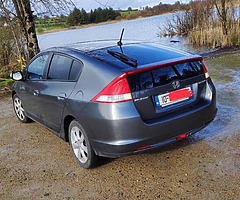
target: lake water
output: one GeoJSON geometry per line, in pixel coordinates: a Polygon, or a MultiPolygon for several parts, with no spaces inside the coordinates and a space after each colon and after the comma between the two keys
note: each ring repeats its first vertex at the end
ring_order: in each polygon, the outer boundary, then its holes
{"type": "Polygon", "coordinates": [[[41,51],[47,48],[64,45],[72,43],[87,41],[97,40],[114,39],[119,39],[122,29],[125,28],[123,42],[124,44],[124,39],[136,40],[140,40],[150,42],[155,42],[160,43],[164,45],[191,52],[198,52],[198,50],[194,49],[190,46],[186,45],[186,39],[182,37],[158,37],[158,34],[160,31],[159,27],[163,28],[165,23],[172,18],[174,14],[167,14],[163,15],[127,21],[117,22],[117,23],[101,25],[84,28],[64,31],[46,34],[40,35],[38,37],[40,47],[41,51]],[[176,40],[181,41],[176,43],[169,42],[172,40],[176,40]]]}

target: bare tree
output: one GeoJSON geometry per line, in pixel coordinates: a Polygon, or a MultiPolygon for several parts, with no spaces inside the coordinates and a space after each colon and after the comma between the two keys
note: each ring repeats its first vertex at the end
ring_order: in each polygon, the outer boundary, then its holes
{"type": "Polygon", "coordinates": [[[36,34],[35,25],[33,18],[32,10],[31,9],[30,0],[12,0],[18,20],[20,25],[23,30],[26,41],[28,52],[28,56],[30,60],[33,57],[40,51],[36,34]]]}
{"type": "Polygon", "coordinates": [[[24,47],[20,47],[19,38],[14,32],[13,18],[16,17],[20,26],[23,31],[23,35],[25,39],[28,52],[27,60],[30,60],[34,56],[40,51],[39,47],[35,28],[35,24],[33,18],[33,13],[32,6],[37,12],[37,14],[48,13],[46,14],[53,15],[60,14],[68,12],[74,7],[72,0],[16,0],[0,0],[0,9],[6,18],[6,21],[11,28],[13,32],[15,39],[16,45],[19,51],[19,55],[23,55],[24,47]]]}
{"type": "Polygon", "coordinates": [[[16,32],[16,28],[15,30],[14,25],[11,17],[11,13],[5,6],[3,0],[0,0],[0,9],[2,12],[2,13],[5,17],[6,22],[9,26],[11,31],[12,31],[16,45],[18,55],[22,55],[23,54],[22,50],[22,46],[19,40],[18,36],[16,32]]]}
{"type": "MultiPolygon", "coordinates": [[[[28,61],[40,51],[36,33],[34,20],[33,19],[33,10],[39,15],[51,15],[68,14],[75,6],[72,0],[0,0],[0,10],[6,17],[6,21],[10,27],[13,33],[18,51],[19,55],[24,56],[24,47],[19,43],[19,38],[15,32],[14,27],[13,18],[16,17],[18,21],[18,23],[22,30],[28,52],[27,58],[28,61]]],[[[108,1],[104,4],[99,0],[94,0],[102,6],[107,7],[108,1]]]]}
{"type": "Polygon", "coordinates": [[[214,3],[217,10],[218,16],[220,17],[222,25],[223,32],[226,36],[228,34],[227,19],[227,9],[226,4],[228,0],[220,0],[220,2],[219,4],[217,0],[214,0],[214,3]]]}

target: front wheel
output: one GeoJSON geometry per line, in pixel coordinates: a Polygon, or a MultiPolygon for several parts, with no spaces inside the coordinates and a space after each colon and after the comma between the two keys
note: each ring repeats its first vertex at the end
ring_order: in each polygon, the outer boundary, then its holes
{"type": "Polygon", "coordinates": [[[90,144],[87,136],[84,130],[80,124],[75,120],[74,120],[70,123],[69,130],[69,142],[72,150],[74,154],[74,156],[80,165],[81,166],[86,169],[94,167],[97,163],[97,156],[94,151],[90,144]]]}
{"type": "Polygon", "coordinates": [[[20,122],[25,123],[27,123],[31,121],[27,116],[26,118],[26,115],[22,105],[21,99],[15,94],[13,97],[13,105],[15,113],[20,122]]]}

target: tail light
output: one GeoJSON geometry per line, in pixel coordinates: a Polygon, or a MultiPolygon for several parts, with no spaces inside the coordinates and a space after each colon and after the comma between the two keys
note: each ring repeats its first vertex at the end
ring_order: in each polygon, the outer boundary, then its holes
{"type": "Polygon", "coordinates": [[[123,73],[115,79],[101,91],[98,95],[94,97],[91,101],[95,102],[108,103],[114,103],[128,101],[132,100],[132,97],[130,89],[128,83],[127,78],[126,80],[127,73],[123,73]]]}
{"type": "Polygon", "coordinates": [[[202,60],[202,65],[204,70],[205,76],[205,77],[207,80],[210,76],[202,60]]]}

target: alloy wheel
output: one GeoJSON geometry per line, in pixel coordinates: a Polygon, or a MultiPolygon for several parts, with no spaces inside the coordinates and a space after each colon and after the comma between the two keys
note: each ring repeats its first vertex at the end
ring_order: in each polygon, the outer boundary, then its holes
{"type": "Polygon", "coordinates": [[[22,106],[21,100],[17,97],[14,99],[14,108],[17,116],[22,122],[25,118],[25,115],[24,110],[22,106]]]}
{"type": "Polygon", "coordinates": [[[80,162],[85,163],[87,162],[88,158],[88,152],[87,143],[82,132],[81,131],[77,126],[73,126],[71,130],[71,144],[75,155],[80,162]]]}

